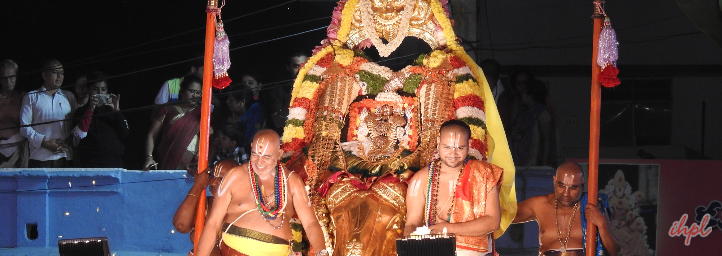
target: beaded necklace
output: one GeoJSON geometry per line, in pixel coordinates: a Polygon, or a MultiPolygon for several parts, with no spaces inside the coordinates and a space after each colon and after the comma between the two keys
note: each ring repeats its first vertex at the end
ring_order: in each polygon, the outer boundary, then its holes
{"type": "Polygon", "coordinates": [[[254,197],[259,211],[266,220],[274,220],[279,216],[279,212],[282,216],[286,206],[287,196],[287,181],[281,164],[279,160],[276,170],[277,170],[274,183],[274,190],[275,200],[271,200],[268,205],[266,204],[259,185],[258,176],[253,169],[252,164],[248,164],[250,180],[251,180],[251,185],[254,191],[254,197]]]}
{"type": "MultiPolygon", "coordinates": [[[[429,171],[427,183],[427,190],[425,204],[425,208],[426,222],[428,226],[434,225],[436,223],[436,219],[438,215],[437,211],[438,197],[438,193],[440,178],[441,170],[437,168],[437,161],[432,161],[429,166],[429,171]]],[[[452,203],[450,207],[447,212],[447,222],[450,222],[451,217],[454,206],[455,200],[452,199],[452,203]]],[[[448,196],[453,197],[455,193],[455,188],[458,184],[463,172],[463,167],[458,176],[456,183],[449,185],[454,186],[454,191],[448,196]]],[[[464,167],[468,162],[468,158],[465,162],[464,167]]]]}

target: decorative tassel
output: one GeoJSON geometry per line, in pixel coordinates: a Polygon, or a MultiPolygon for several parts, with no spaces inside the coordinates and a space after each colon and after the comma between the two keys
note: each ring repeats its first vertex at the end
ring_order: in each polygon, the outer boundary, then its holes
{"type": "Polygon", "coordinates": [[[605,87],[606,87],[610,88],[620,84],[620,80],[617,77],[619,71],[616,67],[612,65],[608,65],[608,66],[602,69],[602,71],[598,76],[598,81],[605,87]]]}
{"type": "Polygon", "coordinates": [[[229,55],[229,41],[224,29],[222,21],[219,20],[216,26],[216,36],[214,44],[213,65],[214,63],[214,78],[212,84],[215,88],[219,89],[223,89],[230,85],[231,81],[228,75],[227,71],[230,67],[231,63],[229,55]]]}
{"type": "Polygon", "coordinates": [[[616,66],[616,62],[618,58],[618,44],[615,31],[611,26],[610,18],[605,17],[604,26],[600,34],[598,56],[597,63],[600,67],[604,68],[609,63],[616,66]]]}
{"type": "Polygon", "coordinates": [[[597,63],[601,68],[601,72],[598,77],[598,81],[605,87],[613,87],[620,84],[620,81],[617,77],[619,71],[616,66],[616,62],[618,59],[618,44],[615,31],[611,26],[611,23],[609,18],[605,16],[604,26],[600,34],[597,59],[597,63]]]}

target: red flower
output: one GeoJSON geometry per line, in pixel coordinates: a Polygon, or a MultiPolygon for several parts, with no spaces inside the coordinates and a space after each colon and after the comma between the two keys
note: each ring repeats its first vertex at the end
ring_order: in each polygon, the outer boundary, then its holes
{"type": "Polygon", "coordinates": [[[610,87],[610,88],[620,84],[620,80],[617,77],[619,71],[616,67],[612,65],[607,65],[598,76],[598,80],[602,85],[606,87],[610,87]]]}
{"type": "Polygon", "coordinates": [[[328,68],[334,60],[334,55],[329,53],[327,53],[327,54],[316,62],[316,66],[317,65],[324,68],[328,68]]]}
{"type": "Polygon", "coordinates": [[[303,108],[307,110],[310,108],[311,103],[310,99],[303,97],[299,97],[294,100],[292,106],[291,104],[291,108],[299,107],[303,108]]]}
{"type": "Polygon", "coordinates": [[[484,110],[484,104],[480,97],[472,94],[467,95],[463,96],[454,99],[453,103],[454,105],[454,109],[457,109],[466,106],[472,106],[477,108],[481,110],[484,110]]]}
{"type": "Polygon", "coordinates": [[[451,56],[449,59],[451,66],[456,69],[456,68],[460,68],[466,66],[466,65],[463,60],[456,56],[451,56]]]}

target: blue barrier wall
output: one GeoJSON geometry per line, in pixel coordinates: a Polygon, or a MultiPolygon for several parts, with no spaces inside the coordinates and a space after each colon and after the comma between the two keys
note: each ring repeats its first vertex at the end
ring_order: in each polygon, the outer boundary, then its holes
{"type": "Polygon", "coordinates": [[[69,169],[0,169],[0,247],[8,248],[21,247],[36,247],[57,248],[57,240],[64,239],[90,237],[109,237],[110,250],[161,253],[187,253],[191,246],[188,234],[182,234],[174,230],[172,223],[172,217],[192,184],[192,178],[187,178],[185,170],[173,171],[155,171],[147,172],[118,169],[69,169]]]}

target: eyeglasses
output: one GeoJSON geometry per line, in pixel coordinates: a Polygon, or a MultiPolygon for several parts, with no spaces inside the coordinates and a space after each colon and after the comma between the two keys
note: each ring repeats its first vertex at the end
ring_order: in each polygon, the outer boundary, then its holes
{"type": "Polygon", "coordinates": [[[202,93],[202,91],[201,90],[187,89],[186,90],[186,91],[192,94],[196,94],[201,95],[202,93]]]}

